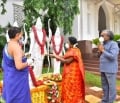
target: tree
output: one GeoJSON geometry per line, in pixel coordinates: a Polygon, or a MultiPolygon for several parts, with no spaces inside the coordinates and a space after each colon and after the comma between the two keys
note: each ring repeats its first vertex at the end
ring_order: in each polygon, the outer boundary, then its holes
{"type": "Polygon", "coordinates": [[[27,31],[29,31],[29,28],[32,27],[33,24],[35,24],[37,17],[41,16],[44,28],[47,30],[48,30],[48,26],[47,25],[48,19],[51,19],[50,26],[53,32],[53,35],[55,31],[57,26],[61,26],[59,27],[63,28],[64,34],[68,34],[67,33],[71,34],[72,30],[73,21],[75,16],[75,15],[79,13],[78,0],[24,0],[24,8],[25,18],[25,22],[27,25],[27,31]],[[48,9],[48,11],[47,15],[43,16],[45,17],[43,19],[39,12],[41,8],[44,12],[44,10],[48,9]]]}
{"type": "MultiPolygon", "coordinates": [[[[5,5],[7,1],[8,0],[1,0],[0,2],[0,6],[1,10],[0,15],[4,15],[6,12],[5,5]]],[[[4,33],[4,28],[1,27],[1,24],[0,27],[0,35],[3,31],[4,33]]]]}
{"type": "Polygon", "coordinates": [[[5,4],[7,0],[1,0],[0,5],[1,9],[2,7],[1,13],[2,15],[6,13],[5,4]]]}

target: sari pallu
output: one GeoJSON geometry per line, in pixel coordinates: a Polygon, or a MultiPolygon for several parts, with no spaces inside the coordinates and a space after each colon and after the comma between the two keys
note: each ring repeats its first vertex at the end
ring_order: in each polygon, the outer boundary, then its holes
{"type": "Polygon", "coordinates": [[[66,53],[64,56],[64,58],[66,58],[73,57],[73,61],[72,62],[68,64],[64,64],[63,72],[62,77],[63,77],[62,84],[62,103],[85,103],[85,92],[84,77],[84,69],[82,60],[80,50],[77,48],[70,48],[66,53]]]}

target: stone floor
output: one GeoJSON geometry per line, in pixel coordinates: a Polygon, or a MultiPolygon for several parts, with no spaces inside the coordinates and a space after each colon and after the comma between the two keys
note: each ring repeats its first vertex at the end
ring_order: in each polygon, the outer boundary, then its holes
{"type": "MultiPolygon", "coordinates": [[[[101,100],[103,93],[102,94],[102,89],[98,87],[93,86],[95,87],[90,87],[86,88],[86,96],[85,97],[86,103],[99,103],[101,100]]],[[[114,103],[120,103],[120,95],[117,95],[116,100],[114,103]]]]}

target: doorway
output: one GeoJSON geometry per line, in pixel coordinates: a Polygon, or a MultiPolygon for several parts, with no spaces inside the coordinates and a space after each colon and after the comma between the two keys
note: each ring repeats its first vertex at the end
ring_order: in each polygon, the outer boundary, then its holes
{"type": "Polygon", "coordinates": [[[102,6],[101,5],[99,9],[98,20],[98,25],[99,35],[100,37],[100,33],[102,32],[102,30],[106,29],[106,17],[105,12],[102,6]]]}

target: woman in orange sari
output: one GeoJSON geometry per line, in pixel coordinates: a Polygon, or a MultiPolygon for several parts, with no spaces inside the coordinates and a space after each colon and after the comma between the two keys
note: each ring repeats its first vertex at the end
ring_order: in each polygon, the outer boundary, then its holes
{"type": "Polygon", "coordinates": [[[55,58],[63,62],[64,64],[62,76],[62,95],[61,93],[62,99],[62,103],[85,103],[85,92],[84,75],[84,69],[81,55],[80,51],[76,46],[77,42],[76,38],[72,37],[69,37],[68,39],[68,43],[66,45],[67,50],[66,54],[62,57],[59,56],[54,54],[50,54],[50,56],[55,58]]]}

